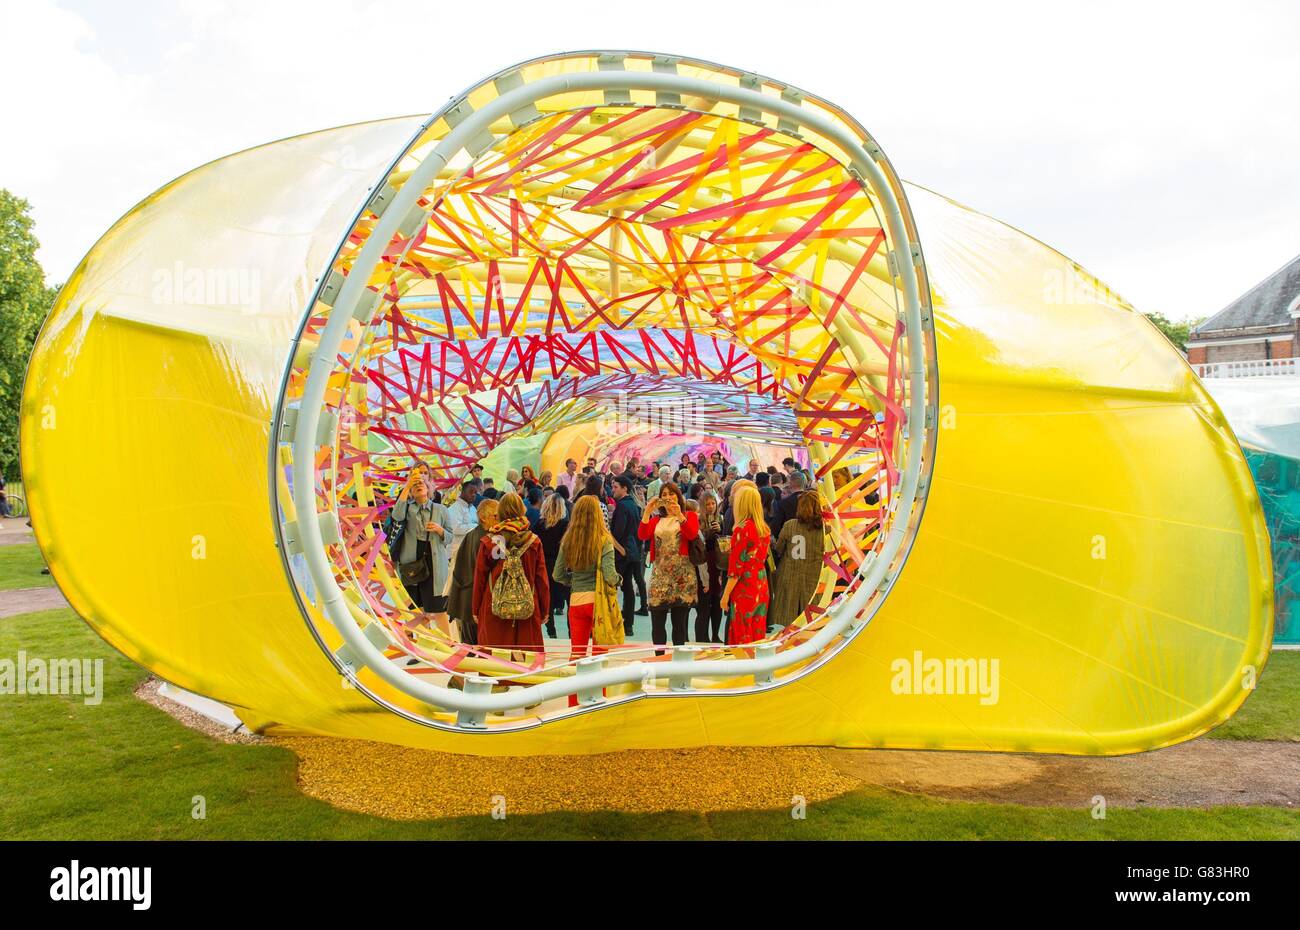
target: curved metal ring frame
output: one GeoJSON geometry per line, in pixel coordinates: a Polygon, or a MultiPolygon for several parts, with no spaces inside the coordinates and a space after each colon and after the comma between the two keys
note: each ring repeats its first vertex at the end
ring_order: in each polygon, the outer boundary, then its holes
{"type": "MultiPolygon", "coordinates": [[[[754,675],[755,688],[634,692],[624,698],[746,694],[763,687],[777,687],[808,673],[839,651],[820,655],[837,635],[850,641],[870,620],[859,616],[874,593],[888,594],[912,540],[924,505],[924,477],[933,465],[934,362],[926,358],[924,336],[932,325],[928,303],[921,293],[924,268],[919,245],[913,241],[898,198],[881,164],[885,155],[872,142],[870,153],[851,132],[819,114],[803,109],[798,102],[674,73],[605,71],[544,77],[505,92],[451,128],[406,180],[380,216],[341,287],[312,356],[292,435],[292,502],[297,515],[296,535],[322,612],[344,641],[345,650],[328,654],[349,682],[380,704],[418,723],[466,732],[493,732],[522,727],[484,727],[485,715],[580,693],[580,712],[609,704],[600,697],[602,688],[645,680],[754,675]],[[678,649],[670,661],[603,667],[605,656],[580,659],[574,675],[504,693],[492,693],[493,678],[467,677],[464,691],[424,682],[395,666],[352,615],[327,558],[316,503],[312,468],[327,383],[359,302],[367,297],[366,283],[392,237],[417,212],[428,215],[416,202],[439,173],[463,150],[473,158],[468,146],[496,121],[546,97],[574,91],[630,91],[634,90],[690,95],[764,111],[795,125],[809,127],[839,145],[851,158],[850,170],[868,181],[884,209],[892,252],[903,257],[893,266],[904,296],[901,318],[906,328],[908,370],[907,431],[911,448],[897,492],[894,520],[883,543],[867,554],[858,569],[858,586],[828,612],[827,622],[807,641],[778,654],[774,644],[760,645],[753,659],[695,660],[678,649]],[[390,686],[426,705],[459,713],[455,727],[415,715],[378,697],[356,679],[363,664],[390,686]],[[797,674],[774,679],[775,671],[808,661],[797,674]]],[[[421,127],[421,132],[456,105],[469,106],[465,96],[455,98],[421,127]]],[[[276,519],[281,551],[285,553],[285,529],[276,519]]],[[[272,430],[272,462],[279,433],[272,430]]],[[[275,425],[283,420],[284,392],[275,425]]],[[[291,353],[285,375],[295,364],[291,353]]]]}

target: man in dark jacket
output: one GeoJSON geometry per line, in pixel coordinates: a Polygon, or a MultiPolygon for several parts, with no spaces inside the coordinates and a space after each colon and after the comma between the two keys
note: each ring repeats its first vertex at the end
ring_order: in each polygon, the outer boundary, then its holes
{"type": "Polygon", "coordinates": [[[785,522],[796,517],[799,498],[807,488],[803,471],[795,471],[789,474],[788,483],[789,491],[778,503],[773,532],[779,536],[780,531],[785,522]]]}
{"type": "Polygon", "coordinates": [[[610,527],[615,549],[615,568],[622,578],[622,610],[626,635],[632,635],[635,614],[647,614],[646,599],[646,587],[638,529],[643,514],[632,496],[633,480],[625,474],[619,474],[614,481],[613,494],[615,504],[610,523],[610,527]],[[634,611],[634,599],[639,596],[641,601],[634,611]]]}
{"type": "Polygon", "coordinates": [[[540,486],[533,485],[523,493],[525,505],[525,516],[529,523],[530,528],[536,531],[541,519],[541,506],[544,494],[540,486]]]}

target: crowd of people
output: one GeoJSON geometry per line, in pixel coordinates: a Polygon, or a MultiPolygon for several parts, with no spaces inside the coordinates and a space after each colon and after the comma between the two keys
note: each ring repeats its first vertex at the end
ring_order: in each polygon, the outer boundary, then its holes
{"type": "Polygon", "coordinates": [[[822,502],[809,473],[788,457],[780,468],[740,470],[717,451],[672,463],[612,462],[602,470],[592,458],[581,467],[571,458],[558,476],[526,466],[508,471],[500,488],[475,465],[444,500],[423,464],[411,469],[383,526],[393,564],[416,609],[410,628],[432,623],[464,643],[523,651],[542,651],[546,637],[558,638],[557,619],[565,619],[572,658],[603,651],[632,634],[636,615],[649,616],[652,644],[716,643],[737,645],[756,641],[796,620],[813,598],[828,543],[822,502]]]}

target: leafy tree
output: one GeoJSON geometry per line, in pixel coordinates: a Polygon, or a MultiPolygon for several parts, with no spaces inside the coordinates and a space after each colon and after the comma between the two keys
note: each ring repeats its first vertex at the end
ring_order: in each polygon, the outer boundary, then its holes
{"type": "Polygon", "coordinates": [[[45,286],[44,273],[35,256],[38,243],[34,235],[29,203],[6,190],[0,188],[0,473],[11,478],[16,476],[18,469],[18,417],[25,368],[41,324],[52,306],[57,289],[45,286]]]}
{"type": "Polygon", "coordinates": [[[1146,313],[1147,318],[1183,353],[1187,353],[1187,344],[1191,331],[1204,322],[1205,317],[1192,320],[1172,321],[1159,313],[1146,313]]]}

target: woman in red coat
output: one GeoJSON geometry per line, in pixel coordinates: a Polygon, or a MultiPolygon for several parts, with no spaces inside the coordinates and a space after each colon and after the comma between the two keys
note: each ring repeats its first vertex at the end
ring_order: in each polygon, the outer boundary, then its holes
{"type": "Polygon", "coordinates": [[[499,500],[498,521],[480,541],[474,579],[473,606],[478,625],[478,642],[480,646],[529,651],[543,651],[542,629],[545,618],[549,616],[549,586],[543,548],[539,538],[530,531],[523,502],[517,494],[508,493],[499,500]],[[507,549],[519,549],[521,566],[534,595],[533,615],[519,620],[502,619],[492,612],[492,584],[502,572],[507,549]]]}

